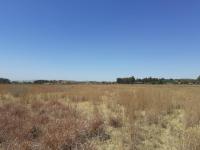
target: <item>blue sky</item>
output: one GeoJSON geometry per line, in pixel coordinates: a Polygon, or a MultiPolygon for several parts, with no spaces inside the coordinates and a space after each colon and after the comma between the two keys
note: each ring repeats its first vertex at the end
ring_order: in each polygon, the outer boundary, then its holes
{"type": "Polygon", "coordinates": [[[118,77],[130,76],[143,77],[150,76],[172,78],[196,78],[200,73],[200,0],[16,0],[0,0],[0,77],[6,77],[15,80],[52,79],[87,80],[114,80],[118,77]]]}

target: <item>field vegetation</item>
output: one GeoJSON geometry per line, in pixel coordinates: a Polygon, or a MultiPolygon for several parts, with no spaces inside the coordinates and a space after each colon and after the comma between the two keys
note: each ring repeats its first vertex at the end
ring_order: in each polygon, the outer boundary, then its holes
{"type": "Polygon", "coordinates": [[[125,84],[121,85],[117,84],[109,85],[59,85],[15,84],[2,84],[0,87],[0,149],[5,150],[98,150],[200,150],[200,86],[196,85],[127,85],[125,84]]]}

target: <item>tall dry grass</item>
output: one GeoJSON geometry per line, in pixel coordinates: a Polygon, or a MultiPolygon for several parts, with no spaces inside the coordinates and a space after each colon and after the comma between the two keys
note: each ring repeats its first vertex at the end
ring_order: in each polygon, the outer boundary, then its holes
{"type": "Polygon", "coordinates": [[[113,137],[107,133],[105,128],[111,127],[118,131],[122,128],[129,128],[130,139],[129,149],[146,149],[140,146],[145,143],[143,141],[148,141],[150,137],[155,135],[147,135],[154,133],[144,131],[143,126],[148,129],[155,126],[155,130],[170,131],[169,136],[176,137],[178,141],[172,149],[183,150],[189,149],[196,150],[200,149],[199,143],[200,135],[200,86],[172,85],[87,85],[0,85],[0,142],[3,149],[88,149],[96,149],[92,141],[96,138],[106,141],[113,137]],[[93,117],[88,120],[81,111],[74,106],[87,103],[92,103],[96,110],[93,117]],[[102,103],[106,103],[107,109],[113,113],[112,115],[108,114],[107,120],[108,124],[105,124],[105,118],[101,112],[108,113],[101,108],[102,103]],[[119,106],[124,108],[124,116],[119,116],[120,112],[119,106]],[[181,129],[179,132],[179,124],[176,126],[176,118],[180,124],[181,129]]]}

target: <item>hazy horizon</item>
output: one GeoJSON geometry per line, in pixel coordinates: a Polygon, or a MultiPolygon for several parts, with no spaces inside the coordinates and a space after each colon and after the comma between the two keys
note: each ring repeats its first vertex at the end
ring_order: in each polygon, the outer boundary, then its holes
{"type": "Polygon", "coordinates": [[[79,0],[72,1],[58,0],[51,0],[47,1],[33,0],[26,1],[24,0],[7,0],[9,1],[2,0],[0,8],[0,77],[4,77],[14,80],[34,80],[38,79],[57,80],[100,81],[115,81],[117,77],[125,77],[134,75],[137,78],[149,77],[180,78],[191,78],[196,79],[200,74],[200,58],[200,21],[199,17],[200,13],[200,1],[196,0],[189,1],[181,0],[172,0],[166,1],[154,0],[150,1],[146,0],[137,1],[125,0],[124,1],[118,0],[114,1],[108,0],[87,0],[83,1],[79,0]]]}

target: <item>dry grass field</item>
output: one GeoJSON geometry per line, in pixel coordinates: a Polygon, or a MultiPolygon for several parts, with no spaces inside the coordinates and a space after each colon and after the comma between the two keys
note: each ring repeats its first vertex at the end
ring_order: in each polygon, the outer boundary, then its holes
{"type": "Polygon", "coordinates": [[[200,86],[178,85],[115,85],[0,85],[0,149],[3,150],[200,150],[200,86]]]}

